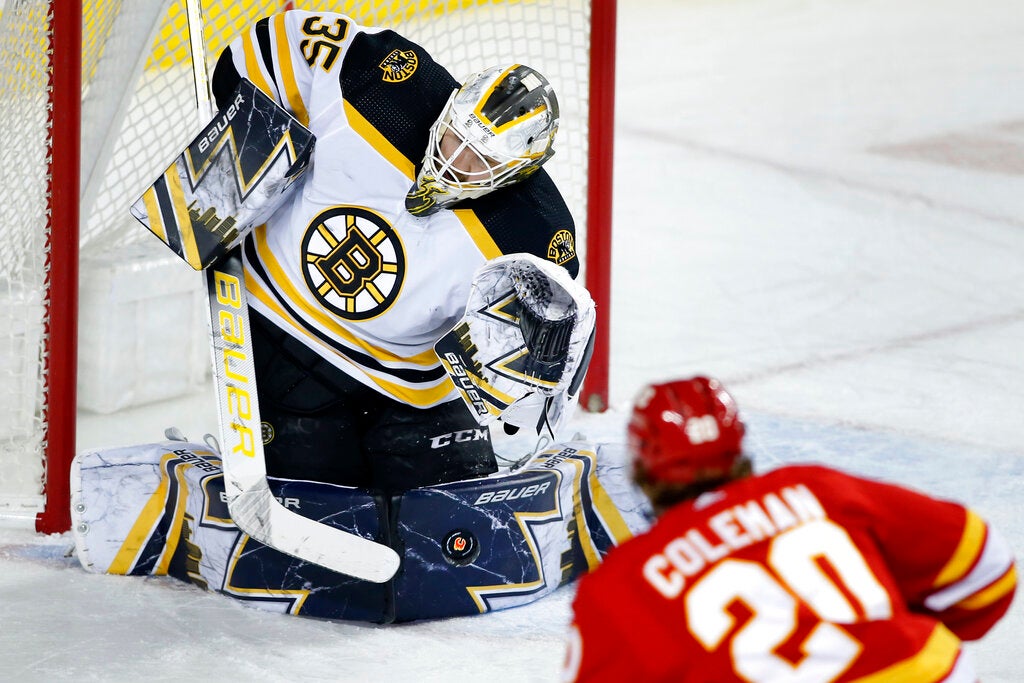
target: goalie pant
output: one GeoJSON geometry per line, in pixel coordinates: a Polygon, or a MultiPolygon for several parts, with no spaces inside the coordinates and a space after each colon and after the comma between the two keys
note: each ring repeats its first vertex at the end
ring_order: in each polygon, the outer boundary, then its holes
{"type": "Polygon", "coordinates": [[[74,460],[72,476],[72,515],[76,551],[82,565],[91,572],[132,575],[169,575],[236,598],[266,610],[323,618],[383,623],[476,614],[531,603],[596,566],[611,548],[649,526],[649,504],[630,484],[617,447],[575,441],[546,449],[516,471],[405,492],[387,499],[363,489],[303,481],[270,479],[272,490],[284,506],[313,519],[392,546],[403,557],[401,569],[390,582],[374,585],[280,553],[249,538],[232,523],[225,500],[220,457],[203,444],[170,441],[80,454],[74,460]]]}

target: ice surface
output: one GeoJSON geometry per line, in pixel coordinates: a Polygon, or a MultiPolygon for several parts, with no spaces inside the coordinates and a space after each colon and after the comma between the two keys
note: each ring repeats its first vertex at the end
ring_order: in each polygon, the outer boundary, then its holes
{"type": "MultiPolygon", "coordinates": [[[[760,467],[805,459],[827,463],[968,502],[1002,531],[1019,556],[1024,543],[1024,287],[1024,14],[1017,0],[818,0],[619,0],[611,413],[578,418],[577,429],[607,440],[621,439],[623,408],[643,381],[700,372],[718,375],[735,394],[750,425],[748,444],[760,467]]],[[[0,540],[0,680],[103,680],[556,681],[573,589],[567,587],[533,605],[479,617],[386,627],[321,622],[266,614],[174,581],[89,575],[63,554],[68,540],[3,531],[0,540]]],[[[213,402],[205,395],[110,418],[82,417],[80,447],[158,440],[171,423],[193,436],[216,431],[213,402]]],[[[972,652],[985,682],[1024,682],[1024,600],[1018,598],[1008,615],[972,652]]]]}

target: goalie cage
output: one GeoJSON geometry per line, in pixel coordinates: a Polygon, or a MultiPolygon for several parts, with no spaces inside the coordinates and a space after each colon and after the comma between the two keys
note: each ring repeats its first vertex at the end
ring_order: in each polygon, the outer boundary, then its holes
{"type": "MultiPolygon", "coordinates": [[[[98,293],[85,286],[79,306],[79,263],[83,284],[96,277],[86,264],[116,258],[126,246],[153,248],[152,238],[131,219],[128,206],[200,128],[199,117],[186,114],[196,108],[195,80],[192,75],[187,0],[5,0],[0,15],[0,236],[0,522],[29,525],[46,534],[69,529],[68,465],[76,450],[76,417],[81,397],[96,379],[79,371],[107,353],[88,312],[119,306],[117,293],[87,306],[98,293]]],[[[363,24],[392,26],[423,46],[458,79],[491,64],[516,60],[537,68],[554,84],[561,105],[562,119],[553,161],[545,166],[561,188],[576,220],[582,278],[599,307],[595,352],[581,402],[589,410],[603,410],[607,406],[610,291],[610,239],[616,0],[202,0],[200,10],[208,70],[225,44],[256,19],[286,8],[344,12],[363,24]]],[[[115,357],[119,373],[132,373],[131,364],[115,357]]],[[[200,344],[207,344],[205,331],[198,325],[195,333],[200,344]]],[[[137,345],[148,343],[142,329],[137,345]]]]}

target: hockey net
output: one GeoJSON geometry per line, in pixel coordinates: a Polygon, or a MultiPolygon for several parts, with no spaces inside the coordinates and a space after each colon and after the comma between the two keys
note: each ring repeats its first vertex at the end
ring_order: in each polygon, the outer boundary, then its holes
{"type": "MultiPolygon", "coordinates": [[[[186,0],[5,0],[0,14],[0,519],[33,521],[39,531],[53,532],[67,529],[67,469],[75,444],[75,409],[92,410],[93,384],[109,373],[88,371],[98,367],[96,357],[112,353],[96,340],[88,315],[81,313],[77,302],[78,275],[83,285],[81,311],[112,308],[116,301],[89,301],[100,295],[87,286],[97,278],[91,269],[128,251],[167,256],[130,216],[126,208],[199,130],[186,0]],[[73,143],[80,136],[80,156],[73,143]]],[[[255,20],[283,9],[344,12],[364,24],[394,27],[422,45],[459,80],[493,63],[521,62],[539,69],[555,86],[562,114],[554,159],[546,167],[562,189],[577,223],[583,276],[601,311],[608,312],[608,226],[611,196],[611,117],[614,90],[614,0],[204,0],[199,5],[207,70],[211,69],[224,46],[255,20]]],[[[603,409],[607,401],[607,315],[600,323],[591,374],[581,402],[591,409],[603,409]]],[[[137,400],[150,400],[160,393],[137,392],[137,400]]]]}

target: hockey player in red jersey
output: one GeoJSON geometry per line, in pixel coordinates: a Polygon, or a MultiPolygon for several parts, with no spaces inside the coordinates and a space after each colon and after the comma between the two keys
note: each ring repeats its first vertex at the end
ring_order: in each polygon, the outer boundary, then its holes
{"type": "Polygon", "coordinates": [[[961,505],[821,466],[786,466],[756,476],[741,448],[745,428],[732,398],[715,379],[698,378],[649,386],[638,398],[628,428],[635,480],[650,499],[658,519],[650,531],[613,550],[605,562],[579,583],[564,678],[579,681],[913,681],[915,683],[977,680],[960,642],[981,638],[1007,611],[1016,587],[1014,559],[1006,542],[974,512],[961,505]]]}

